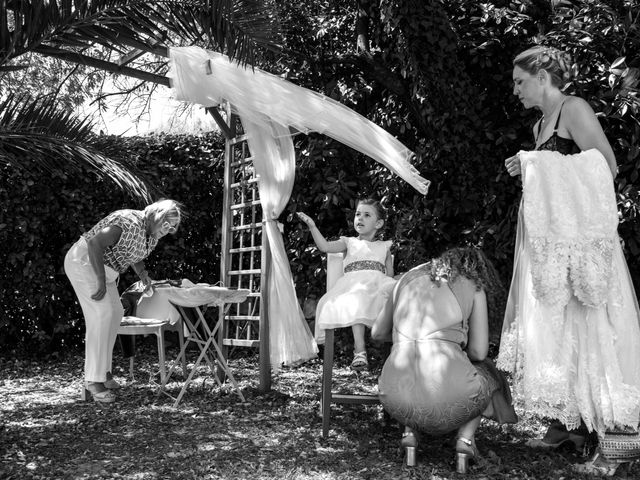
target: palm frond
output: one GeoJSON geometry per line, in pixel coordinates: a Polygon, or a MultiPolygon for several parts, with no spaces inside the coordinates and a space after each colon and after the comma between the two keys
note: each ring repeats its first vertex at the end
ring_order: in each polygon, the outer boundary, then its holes
{"type": "Polygon", "coordinates": [[[62,172],[66,174],[83,174],[93,172],[102,178],[112,181],[120,188],[147,201],[151,198],[148,187],[135,171],[118,161],[103,155],[91,146],[94,139],[91,122],[71,114],[56,106],[55,98],[31,99],[25,96],[21,97],[10,96],[0,104],[0,163],[16,168],[32,171],[62,172]]]}
{"type": "Polygon", "coordinates": [[[272,0],[172,0],[153,1],[145,0],[88,0],[73,2],[66,0],[23,0],[18,2],[0,2],[0,66],[28,51],[34,51],[47,46],[77,48],[99,44],[121,53],[132,47],[148,47],[151,51],[155,45],[176,39],[181,44],[196,44],[223,52],[243,62],[253,63],[256,46],[277,48],[278,25],[272,0]]]}
{"type": "Polygon", "coordinates": [[[54,97],[42,97],[33,99],[28,95],[10,95],[4,101],[0,102],[0,131],[13,131],[39,133],[45,133],[52,136],[64,138],[71,141],[89,141],[93,135],[93,125],[89,118],[80,118],[64,108],[60,108],[54,97]]]}

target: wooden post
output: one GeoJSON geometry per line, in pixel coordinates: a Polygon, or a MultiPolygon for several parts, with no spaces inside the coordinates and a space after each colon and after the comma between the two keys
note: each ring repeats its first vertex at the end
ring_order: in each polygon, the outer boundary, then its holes
{"type": "Polygon", "coordinates": [[[259,353],[259,392],[265,393],[271,390],[270,340],[269,333],[269,294],[270,290],[269,279],[271,268],[272,259],[268,241],[268,237],[265,231],[264,212],[263,213],[262,246],[261,264],[262,268],[260,286],[261,297],[260,302],[260,312],[259,335],[260,340],[259,353]]]}
{"type": "MultiPolygon", "coordinates": [[[[220,279],[225,287],[234,287],[228,284],[227,273],[229,269],[229,252],[231,240],[226,233],[229,229],[229,217],[231,201],[231,190],[230,185],[232,182],[231,175],[232,169],[231,165],[232,159],[232,147],[230,142],[233,137],[226,137],[225,144],[224,187],[223,188],[223,211],[221,228],[223,233],[222,237],[220,267],[220,279]]],[[[221,323],[221,328],[218,330],[216,339],[225,359],[228,358],[228,348],[223,341],[227,336],[228,330],[228,325],[224,320],[225,312],[223,308],[219,308],[219,316],[221,323]]],[[[227,116],[229,123],[226,130],[235,132],[235,123],[230,114],[230,109],[227,104],[227,116]]],[[[217,368],[217,376],[221,383],[225,381],[225,373],[223,369],[217,368]]]]}

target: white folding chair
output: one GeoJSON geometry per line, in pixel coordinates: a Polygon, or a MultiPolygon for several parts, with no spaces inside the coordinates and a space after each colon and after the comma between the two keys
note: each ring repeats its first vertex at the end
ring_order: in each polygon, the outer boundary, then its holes
{"type": "MultiPolygon", "coordinates": [[[[124,316],[117,331],[118,335],[143,335],[154,334],[157,338],[157,343],[159,362],[158,361],[161,383],[163,388],[168,380],[166,373],[165,361],[164,332],[174,330],[178,332],[180,348],[180,352],[183,352],[184,338],[183,329],[181,320],[174,324],[167,320],[162,320],[136,317],[134,316],[124,316]]],[[[183,373],[186,378],[187,375],[186,361],[183,354],[177,359],[182,361],[183,373]]],[[[130,358],[130,376],[134,378],[134,354],[130,358]]]]}

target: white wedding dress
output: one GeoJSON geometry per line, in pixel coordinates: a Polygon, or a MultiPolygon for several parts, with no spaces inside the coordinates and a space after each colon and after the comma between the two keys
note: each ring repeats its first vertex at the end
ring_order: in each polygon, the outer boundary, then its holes
{"type": "Polygon", "coordinates": [[[583,420],[589,430],[603,436],[606,431],[626,427],[637,428],[640,411],[640,313],[635,293],[617,233],[618,216],[612,178],[604,158],[596,149],[569,156],[548,151],[521,152],[523,179],[523,199],[518,220],[513,277],[508,299],[497,366],[512,373],[515,402],[531,413],[559,420],[569,429],[577,428],[583,420]]]}

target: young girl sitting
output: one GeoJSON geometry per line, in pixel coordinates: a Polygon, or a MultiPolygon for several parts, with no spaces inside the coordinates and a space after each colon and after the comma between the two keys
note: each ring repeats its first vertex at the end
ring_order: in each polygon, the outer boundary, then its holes
{"type": "Polygon", "coordinates": [[[335,286],[320,299],[317,307],[315,329],[316,339],[319,344],[324,343],[324,330],[351,326],[354,338],[354,357],[350,367],[354,370],[362,370],[368,367],[368,363],[365,345],[365,326],[371,327],[382,309],[394,286],[392,258],[390,251],[392,241],[382,241],[376,239],[379,230],[383,227],[386,213],[380,202],[372,199],[363,199],[358,202],[354,220],[354,226],[358,237],[341,237],[336,241],[327,241],[317,228],[314,221],[307,215],[300,212],[298,216],[309,228],[319,250],[326,253],[346,253],[343,260],[344,275],[336,282],[335,286]]]}

